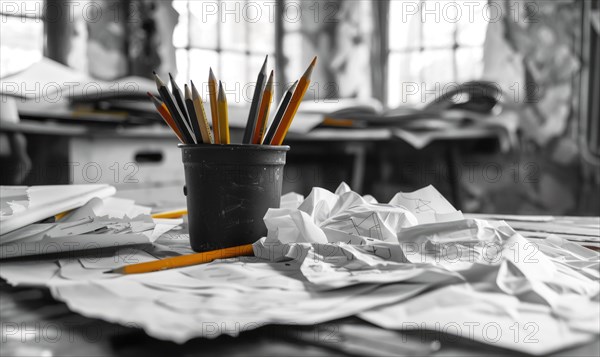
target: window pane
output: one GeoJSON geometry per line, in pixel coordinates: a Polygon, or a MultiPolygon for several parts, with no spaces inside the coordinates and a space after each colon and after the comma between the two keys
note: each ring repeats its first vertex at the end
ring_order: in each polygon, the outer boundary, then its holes
{"type": "Polygon", "coordinates": [[[219,73],[218,62],[218,54],[214,51],[192,49],[190,52],[190,80],[193,80],[195,85],[200,92],[201,96],[205,101],[208,97],[208,80],[209,70],[212,66],[213,71],[216,75],[219,73]]]}
{"type": "Polygon", "coordinates": [[[173,5],[174,9],[179,13],[179,17],[178,22],[174,30],[173,37],[173,45],[176,47],[187,47],[189,43],[189,25],[188,18],[187,1],[179,0],[174,0],[173,5]]]}
{"type": "Polygon", "coordinates": [[[219,25],[221,29],[221,42],[220,44],[223,49],[235,50],[246,51],[246,43],[248,34],[246,27],[246,22],[243,15],[244,1],[221,1],[220,4],[221,15],[219,21],[219,25]]]}
{"type": "Polygon", "coordinates": [[[459,48],[456,53],[457,67],[457,79],[458,83],[480,78],[483,72],[483,48],[459,48]]]}
{"type": "Polygon", "coordinates": [[[457,10],[458,4],[454,1],[430,1],[423,2],[421,13],[421,19],[423,22],[423,45],[425,48],[430,47],[451,47],[454,43],[454,36],[456,27],[456,23],[460,17],[460,9],[457,10]]]}
{"type": "Polygon", "coordinates": [[[258,1],[249,1],[244,12],[249,32],[249,50],[254,52],[263,53],[273,53],[275,50],[275,15],[273,6],[271,6],[273,3],[258,1]]]}
{"type": "Polygon", "coordinates": [[[420,93],[419,89],[421,85],[420,70],[420,58],[421,56],[419,52],[410,52],[406,53],[392,53],[389,58],[388,79],[388,103],[392,108],[401,105],[413,105],[420,102],[420,93]]]}
{"type": "Polygon", "coordinates": [[[246,100],[248,97],[242,98],[242,90],[248,82],[248,77],[246,61],[246,56],[242,54],[227,52],[223,52],[221,56],[221,65],[222,63],[220,78],[223,82],[223,85],[227,92],[227,98],[229,103],[233,105],[247,105],[246,100]]]}
{"type": "Polygon", "coordinates": [[[442,90],[445,85],[454,82],[454,71],[453,56],[454,52],[451,50],[434,50],[422,52],[419,62],[421,67],[420,70],[421,78],[424,83],[421,88],[421,103],[425,104],[433,100],[442,90]]]}
{"type": "Polygon", "coordinates": [[[190,47],[216,48],[218,36],[217,30],[219,15],[216,10],[217,8],[217,2],[211,0],[209,1],[191,1],[189,2],[191,17],[190,40],[190,47]]]}
{"type": "MultiPolygon", "coordinates": [[[[3,0],[0,3],[0,13],[10,15],[16,16],[16,15],[29,17],[36,18],[40,18],[43,14],[44,0],[13,1],[9,1],[3,0]]],[[[53,10],[51,5],[49,11],[54,11],[54,13],[58,15],[57,11],[64,10],[59,7],[55,7],[53,10]]]]}
{"type": "Polygon", "coordinates": [[[285,66],[285,70],[286,78],[290,81],[294,81],[301,76],[303,72],[302,65],[302,54],[303,38],[301,34],[297,33],[286,34],[283,41],[283,53],[285,54],[285,58],[287,62],[285,66]]]}
{"type": "Polygon", "coordinates": [[[44,37],[43,26],[42,20],[30,20],[30,19],[0,16],[0,77],[23,70],[42,58],[44,37]]]}
{"type": "Polygon", "coordinates": [[[291,1],[287,0],[283,2],[282,15],[282,21],[285,32],[295,31],[299,31],[301,29],[302,9],[300,1],[296,0],[291,1]]]}
{"type": "Polygon", "coordinates": [[[404,1],[391,1],[390,5],[389,22],[389,43],[390,49],[395,50],[416,49],[420,47],[421,27],[422,29],[420,18],[417,12],[419,2],[415,1],[408,2],[404,1]]]}
{"type": "Polygon", "coordinates": [[[483,46],[485,38],[489,15],[482,13],[487,7],[487,1],[477,1],[470,4],[471,8],[468,10],[463,8],[463,14],[457,25],[457,41],[459,45],[476,46],[483,46]]]}
{"type": "MultiPolygon", "coordinates": [[[[175,77],[175,79],[181,87],[188,80],[188,70],[189,66],[188,51],[184,49],[177,49],[176,52],[177,74],[175,77]]],[[[166,81],[168,79],[162,78],[166,81]]]]}

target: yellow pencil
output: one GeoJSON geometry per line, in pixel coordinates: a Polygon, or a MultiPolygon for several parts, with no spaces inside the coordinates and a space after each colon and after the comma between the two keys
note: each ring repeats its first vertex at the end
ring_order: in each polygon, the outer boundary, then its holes
{"type": "Polygon", "coordinates": [[[273,145],[282,145],[284,139],[302,100],[310,84],[310,77],[316,63],[317,57],[315,56],[311,63],[299,81],[296,89],[293,94],[289,104],[278,127],[270,144],[273,145]]]}
{"type": "Polygon", "coordinates": [[[166,218],[164,219],[173,218],[178,218],[184,215],[187,215],[188,213],[187,209],[178,209],[180,210],[175,210],[162,212],[153,214],[150,216],[153,218],[159,219],[166,218]]]}
{"type": "Polygon", "coordinates": [[[211,117],[213,128],[214,144],[220,144],[219,119],[218,115],[217,94],[217,81],[211,68],[210,67],[208,84],[209,88],[209,98],[211,110],[211,117]]]}
{"type": "Polygon", "coordinates": [[[269,112],[272,100],[273,95],[273,71],[271,71],[263,94],[262,99],[258,113],[257,121],[256,126],[253,133],[252,144],[261,144],[265,133],[269,115],[269,112]]]}
{"type": "Polygon", "coordinates": [[[200,253],[185,255],[149,262],[128,265],[105,272],[106,273],[121,274],[134,274],[145,273],[169,269],[208,263],[217,259],[224,259],[245,256],[254,256],[252,244],[244,245],[235,247],[216,250],[200,253]]]}
{"type": "Polygon", "coordinates": [[[220,144],[230,144],[230,137],[228,119],[228,114],[227,101],[225,93],[221,81],[219,81],[219,90],[218,94],[217,103],[219,123],[218,123],[220,139],[220,144]]]}
{"type": "Polygon", "coordinates": [[[206,115],[203,102],[201,97],[194,84],[192,80],[191,84],[192,90],[192,98],[196,115],[200,129],[203,143],[210,144],[214,142],[208,121],[206,115]]]}

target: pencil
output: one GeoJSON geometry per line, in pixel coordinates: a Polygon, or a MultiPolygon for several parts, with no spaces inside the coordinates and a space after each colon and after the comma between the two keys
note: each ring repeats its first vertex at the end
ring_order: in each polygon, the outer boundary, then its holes
{"type": "Polygon", "coordinates": [[[173,131],[180,141],[184,144],[184,141],[181,133],[177,127],[172,117],[169,112],[167,107],[165,103],[161,101],[157,98],[151,93],[147,92],[148,95],[154,104],[157,110],[162,118],[173,131]]]}
{"type": "Polygon", "coordinates": [[[219,120],[218,114],[217,95],[217,81],[213,73],[212,69],[210,67],[208,84],[209,88],[209,98],[211,110],[211,118],[213,130],[214,141],[215,145],[220,143],[219,120]]]}
{"type": "Polygon", "coordinates": [[[219,81],[219,89],[217,101],[218,105],[219,130],[220,138],[220,144],[230,144],[230,137],[228,119],[228,114],[227,101],[225,93],[221,81],[219,81]]]}
{"type": "Polygon", "coordinates": [[[175,81],[171,73],[169,73],[169,76],[171,84],[171,90],[174,97],[176,101],[176,103],[179,107],[182,113],[184,118],[187,122],[189,127],[193,129],[193,127],[186,106],[182,92],[175,81]]]}
{"type": "Polygon", "coordinates": [[[271,142],[278,127],[290,101],[295,90],[298,84],[298,81],[295,81],[288,89],[281,100],[277,110],[274,118],[268,131],[263,140],[263,144],[267,145],[271,144],[271,142]]]}
{"type": "Polygon", "coordinates": [[[198,119],[197,119],[191,92],[189,86],[186,84],[184,84],[185,103],[189,116],[191,127],[193,128],[197,143],[202,143],[204,142],[201,136],[201,130],[198,119]]]}
{"type": "Polygon", "coordinates": [[[193,82],[191,80],[192,94],[192,98],[196,115],[200,129],[201,134],[203,142],[207,144],[211,144],[214,142],[211,130],[209,125],[204,107],[203,101],[193,82]]]}
{"type": "Polygon", "coordinates": [[[134,274],[145,273],[169,269],[189,266],[207,263],[211,262],[217,259],[224,259],[245,256],[253,256],[254,254],[252,244],[243,245],[235,247],[216,250],[200,253],[178,256],[155,261],[128,265],[105,272],[103,273],[122,274],[134,274]]]}
{"type": "Polygon", "coordinates": [[[273,70],[272,70],[264,90],[260,107],[258,111],[258,115],[256,125],[253,136],[252,144],[261,144],[263,139],[267,124],[269,115],[269,112],[273,95],[273,70]]]}
{"type": "Polygon", "coordinates": [[[152,214],[151,217],[156,219],[169,218],[178,218],[184,215],[187,215],[188,213],[187,209],[180,209],[178,210],[168,211],[152,214]]]}
{"type": "Polygon", "coordinates": [[[253,138],[253,134],[256,128],[257,119],[259,107],[262,101],[261,99],[262,97],[266,75],[266,68],[268,57],[267,55],[262,66],[257,79],[252,101],[242,142],[244,144],[250,144],[253,138]]]}
{"type": "Polygon", "coordinates": [[[191,134],[191,130],[187,124],[187,122],[183,119],[183,115],[179,109],[179,107],[175,104],[175,100],[164,83],[156,73],[154,72],[155,79],[157,87],[163,101],[166,105],[170,113],[184,140],[184,143],[189,144],[196,143],[193,137],[191,134]]]}
{"type": "Polygon", "coordinates": [[[281,145],[288,131],[292,121],[307,90],[310,83],[310,77],[316,63],[317,57],[315,56],[306,71],[300,79],[297,87],[293,94],[289,104],[271,142],[271,145],[281,145]]]}

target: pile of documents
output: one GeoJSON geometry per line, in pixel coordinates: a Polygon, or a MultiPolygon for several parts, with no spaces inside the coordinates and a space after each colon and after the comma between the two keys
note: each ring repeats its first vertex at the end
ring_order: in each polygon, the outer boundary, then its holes
{"type": "Polygon", "coordinates": [[[223,334],[232,336],[268,324],[310,325],[354,315],[384,328],[403,330],[424,330],[453,335],[499,347],[540,355],[597,339],[600,332],[600,257],[598,253],[555,236],[533,243],[517,233],[505,222],[464,217],[431,186],[412,193],[399,193],[388,203],[379,203],[372,197],[359,195],[342,183],[335,193],[316,187],[307,198],[293,193],[283,196],[281,208],[269,210],[264,219],[269,230],[267,235],[254,244],[255,256],[215,261],[207,264],[138,275],[104,274],[106,270],[128,264],[191,253],[187,235],[175,229],[159,236],[152,245],[121,248],[118,252],[2,263],[0,275],[10,283],[45,286],[71,309],[84,315],[143,329],[151,336],[180,343],[195,337],[213,338],[223,334]]]}
{"type": "Polygon", "coordinates": [[[39,186],[35,187],[5,186],[0,187],[2,195],[0,217],[2,228],[0,238],[0,259],[4,259],[35,255],[62,254],[98,249],[114,250],[115,247],[134,245],[152,244],[160,235],[178,226],[181,220],[153,220],[150,215],[151,208],[137,205],[131,200],[110,197],[115,191],[114,187],[107,185],[71,185],[67,186],[39,186]],[[52,216],[61,214],[59,220],[52,216]]]}

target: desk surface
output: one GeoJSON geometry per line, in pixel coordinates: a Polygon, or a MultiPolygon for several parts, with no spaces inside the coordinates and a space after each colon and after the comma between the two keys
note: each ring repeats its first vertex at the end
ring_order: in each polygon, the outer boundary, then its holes
{"type": "MultiPolygon", "coordinates": [[[[22,120],[18,123],[6,122],[0,123],[0,130],[7,132],[17,132],[28,134],[59,136],[106,136],[162,138],[176,139],[171,130],[165,126],[159,125],[121,127],[101,126],[90,126],[80,123],[71,123],[50,121],[42,122],[35,120],[22,120]]],[[[384,141],[393,139],[411,141],[403,135],[395,135],[394,128],[358,128],[354,129],[322,128],[316,128],[307,133],[290,132],[285,140],[292,142],[305,141],[330,141],[361,142],[384,141]]],[[[426,142],[438,140],[462,140],[500,137],[502,130],[497,127],[481,125],[483,126],[474,125],[450,130],[434,130],[419,133],[426,135],[426,142]]],[[[242,132],[243,128],[231,128],[232,132],[242,132]]]]}
{"type": "MultiPolygon", "coordinates": [[[[76,356],[96,356],[115,355],[144,356],[167,355],[191,355],[274,356],[284,355],[295,356],[321,356],[325,355],[340,356],[347,355],[338,350],[304,342],[297,338],[299,327],[267,326],[252,331],[244,332],[237,338],[222,336],[213,340],[205,339],[195,339],[181,345],[158,340],[147,336],[143,331],[84,317],[70,311],[64,303],[54,300],[46,289],[23,287],[12,287],[0,280],[0,324],[3,330],[0,356],[33,356],[37,355],[76,356]]],[[[136,199],[140,203],[154,206],[158,209],[184,204],[184,197],[179,186],[167,187],[134,188],[119,192],[117,196],[136,199]]],[[[519,354],[491,346],[436,334],[441,341],[441,349],[433,356],[478,356],[483,354],[498,356],[513,356],[519,354]]],[[[600,339],[592,343],[556,353],[556,355],[581,356],[598,356],[600,352],[600,339]]],[[[355,323],[366,323],[354,318],[327,323],[335,330],[336,324],[355,323]]],[[[584,224],[597,224],[599,217],[577,218],[584,224]]]]}

